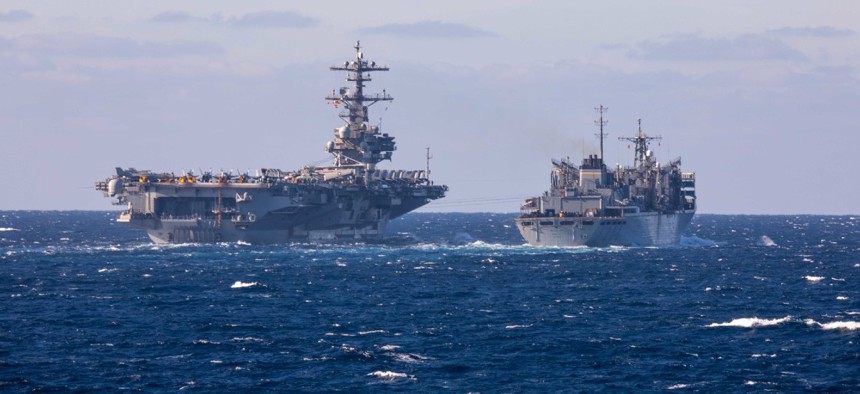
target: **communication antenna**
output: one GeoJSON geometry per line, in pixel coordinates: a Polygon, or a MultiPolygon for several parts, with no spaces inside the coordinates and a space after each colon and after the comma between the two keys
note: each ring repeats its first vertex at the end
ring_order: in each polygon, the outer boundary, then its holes
{"type": "Polygon", "coordinates": [[[658,141],[663,140],[661,136],[652,137],[647,135],[642,131],[641,122],[641,117],[638,121],[638,131],[635,137],[619,137],[619,140],[623,140],[633,142],[635,146],[634,166],[637,167],[645,163],[646,155],[650,141],[658,141]]]}
{"type": "Polygon", "coordinates": [[[601,105],[597,108],[595,108],[599,115],[599,119],[594,122],[599,128],[599,133],[595,135],[599,137],[600,143],[600,158],[602,163],[604,156],[604,138],[609,134],[604,132],[604,125],[608,124],[608,120],[603,120],[603,114],[609,109],[601,105]]]}
{"type": "Polygon", "coordinates": [[[432,159],[432,157],[430,153],[430,147],[428,146],[425,148],[426,152],[425,156],[426,160],[426,177],[429,183],[430,177],[430,159],[432,159]]]}

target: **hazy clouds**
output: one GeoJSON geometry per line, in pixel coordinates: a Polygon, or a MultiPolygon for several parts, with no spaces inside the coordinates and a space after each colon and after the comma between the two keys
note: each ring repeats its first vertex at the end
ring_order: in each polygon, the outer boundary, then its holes
{"type": "Polygon", "coordinates": [[[732,38],[708,38],[695,35],[689,35],[673,37],[657,41],[647,41],[636,44],[628,53],[628,57],[648,60],[671,61],[692,61],[701,62],[724,61],[774,60],[791,61],[800,61],[805,60],[806,56],[779,40],[756,34],[746,34],[741,36],[732,38]]]}
{"type": "Polygon", "coordinates": [[[23,55],[49,57],[58,56],[72,56],[89,58],[134,57],[165,57],[195,55],[208,55],[221,53],[225,50],[217,43],[209,41],[190,41],[178,40],[163,42],[140,41],[128,38],[99,36],[85,34],[69,33],[71,34],[26,35],[8,38],[0,37],[0,52],[13,53],[17,55],[23,55]]]}
{"type": "Polygon", "coordinates": [[[34,18],[33,14],[25,10],[18,9],[5,12],[0,11],[0,23],[13,23],[26,21],[34,18]]]}
{"type": "Polygon", "coordinates": [[[494,33],[463,24],[434,21],[423,21],[425,22],[405,23],[395,23],[361,29],[361,32],[376,34],[396,36],[414,37],[435,38],[459,38],[488,37],[495,36],[494,33]]]}
{"type": "Polygon", "coordinates": [[[207,17],[195,16],[187,12],[171,11],[167,11],[150,18],[150,21],[161,23],[177,23],[200,22],[209,24],[242,28],[309,28],[317,26],[320,21],[297,13],[286,11],[276,11],[268,10],[245,14],[240,16],[235,16],[226,18],[217,13],[207,17]]]}
{"type": "Polygon", "coordinates": [[[770,33],[775,35],[801,37],[815,37],[822,38],[845,37],[853,36],[857,33],[853,30],[847,29],[840,29],[828,26],[819,26],[817,27],[785,27],[768,31],[770,33]]]}

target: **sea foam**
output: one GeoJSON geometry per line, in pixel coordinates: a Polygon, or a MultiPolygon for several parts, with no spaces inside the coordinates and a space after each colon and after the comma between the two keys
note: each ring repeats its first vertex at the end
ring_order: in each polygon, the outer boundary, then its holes
{"type": "Polygon", "coordinates": [[[806,319],[805,322],[808,326],[816,326],[821,328],[825,330],[856,330],[860,329],[860,322],[850,321],[838,321],[826,323],[820,323],[812,319],[806,319]]]}
{"type": "Polygon", "coordinates": [[[235,289],[238,288],[243,288],[252,287],[258,285],[258,283],[256,282],[247,282],[237,281],[230,286],[230,287],[235,289]]]}
{"type": "Polygon", "coordinates": [[[410,377],[405,373],[396,372],[390,371],[373,371],[375,372],[368,373],[367,376],[371,376],[383,379],[388,379],[390,380],[410,377]]]}
{"type": "Polygon", "coordinates": [[[746,328],[772,326],[781,324],[790,320],[792,316],[787,316],[779,319],[761,319],[756,317],[748,318],[741,318],[735,319],[729,322],[721,323],[713,323],[706,326],[707,327],[742,327],[746,328]]]}
{"type": "Polygon", "coordinates": [[[763,246],[768,247],[778,246],[771,238],[766,235],[762,235],[759,239],[756,244],[759,246],[763,246]]]}

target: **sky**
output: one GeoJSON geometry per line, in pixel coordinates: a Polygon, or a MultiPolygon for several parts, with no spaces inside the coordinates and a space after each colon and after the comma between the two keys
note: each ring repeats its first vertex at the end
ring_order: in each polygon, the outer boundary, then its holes
{"type": "Polygon", "coordinates": [[[860,214],[860,183],[850,176],[860,164],[860,1],[570,1],[335,1],[5,1],[0,4],[0,210],[115,210],[92,185],[112,175],[116,166],[179,173],[187,169],[250,171],[263,167],[293,170],[310,163],[326,163],[325,145],[341,122],[324,98],[333,89],[348,85],[342,74],[327,69],[353,57],[355,40],[361,40],[365,58],[388,65],[392,71],[374,74],[368,92],[388,91],[396,100],[371,107],[371,121],[396,138],[398,150],[381,168],[424,169],[425,146],[432,148],[431,179],[450,188],[447,198],[428,204],[422,211],[478,211],[515,212],[522,198],[540,194],[549,187],[550,158],[570,157],[574,161],[598,152],[594,107],[607,106],[606,163],[631,165],[634,153],[618,137],[634,135],[639,118],[646,133],[663,138],[651,148],[662,162],[681,156],[683,170],[696,172],[699,212],[723,214],[860,214]]]}

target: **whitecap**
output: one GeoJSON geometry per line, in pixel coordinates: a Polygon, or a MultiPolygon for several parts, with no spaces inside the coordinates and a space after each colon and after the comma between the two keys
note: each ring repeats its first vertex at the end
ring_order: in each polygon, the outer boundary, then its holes
{"type": "Polygon", "coordinates": [[[508,325],[504,328],[509,329],[514,329],[523,328],[527,328],[533,326],[530,324],[526,325],[508,325]]]}
{"type": "Polygon", "coordinates": [[[403,378],[407,378],[410,376],[405,373],[396,372],[390,371],[373,371],[375,372],[368,373],[367,376],[371,376],[383,379],[388,379],[390,380],[403,378]]]}
{"type": "Polygon", "coordinates": [[[364,335],[381,333],[385,333],[387,331],[383,330],[371,330],[369,331],[361,331],[357,334],[362,335],[364,335]]]}
{"type": "Polygon", "coordinates": [[[817,326],[823,329],[828,330],[856,330],[860,329],[860,322],[850,321],[838,321],[826,323],[820,323],[816,321],[811,319],[806,319],[805,323],[810,326],[817,326]]]}
{"type": "Polygon", "coordinates": [[[805,276],[804,278],[808,281],[814,283],[818,282],[826,278],[818,276],[805,276]]]}
{"type": "Polygon", "coordinates": [[[380,350],[387,351],[395,350],[401,348],[401,346],[395,345],[382,345],[384,346],[380,346],[380,350]]]}
{"type": "Polygon", "coordinates": [[[258,283],[256,282],[247,282],[237,281],[230,286],[230,287],[235,289],[238,288],[243,288],[252,287],[258,285],[258,283]]]}
{"type": "Polygon", "coordinates": [[[390,355],[397,361],[405,363],[420,363],[426,360],[431,360],[433,358],[417,354],[412,354],[394,353],[390,355]]]}
{"type": "Polygon", "coordinates": [[[263,342],[263,340],[259,338],[251,337],[235,337],[230,339],[230,341],[237,342],[263,342]]]}
{"type": "Polygon", "coordinates": [[[766,235],[762,235],[759,239],[756,244],[759,246],[763,246],[768,247],[778,246],[771,238],[766,235]]]}
{"type": "Polygon", "coordinates": [[[100,273],[113,272],[118,270],[115,268],[101,268],[97,270],[100,273]]]}
{"type": "Polygon", "coordinates": [[[836,299],[839,300],[848,300],[848,297],[846,296],[837,296],[836,299]]]}
{"type": "Polygon", "coordinates": [[[18,229],[7,227],[0,227],[0,232],[6,232],[15,231],[19,231],[18,229]]]}
{"type": "Polygon", "coordinates": [[[303,357],[302,361],[328,361],[335,360],[334,358],[330,357],[303,357]]]}
{"type": "Polygon", "coordinates": [[[691,387],[687,384],[677,384],[669,386],[665,389],[670,390],[682,389],[686,388],[691,387]]]}
{"type": "Polygon", "coordinates": [[[761,319],[756,317],[748,318],[743,318],[733,319],[732,321],[723,323],[711,323],[705,327],[742,327],[746,328],[771,326],[781,324],[791,319],[791,316],[787,316],[779,319],[761,319]]]}

